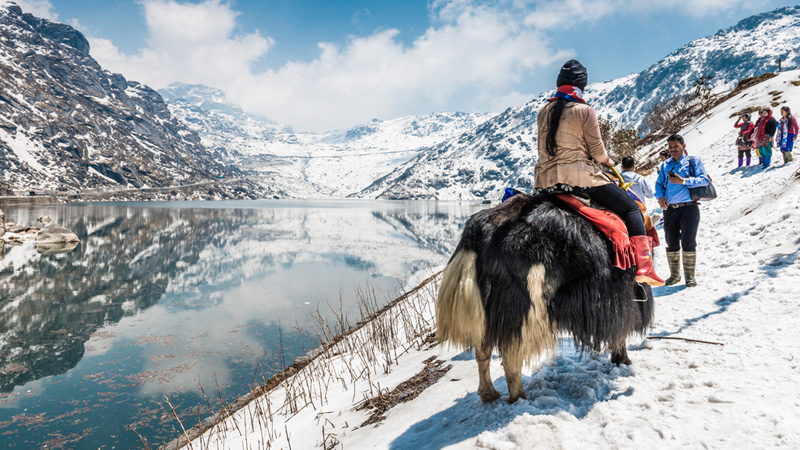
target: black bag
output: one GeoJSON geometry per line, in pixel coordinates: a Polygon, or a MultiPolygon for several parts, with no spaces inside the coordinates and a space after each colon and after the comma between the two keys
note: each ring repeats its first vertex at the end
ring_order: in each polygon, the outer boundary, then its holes
{"type": "Polygon", "coordinates": [[[742,136],[739,136],[736,140],[735,145],[740,149],[747,149],[751,148],[753,143],[751,140],[747,139],[742,136]]]}
{"type": "MultiPolygon", "coordinates": [[[[715,189],[711,181],[711,178],[708,174],[709,184],[705,186],[689,188],[691,199],[694,201],[708,201],[717,198],[717,194],[715,189]]],[[[690,157],[690,175],[695,178],[695,174],[693,161],[693,157],[690,157]]]]}

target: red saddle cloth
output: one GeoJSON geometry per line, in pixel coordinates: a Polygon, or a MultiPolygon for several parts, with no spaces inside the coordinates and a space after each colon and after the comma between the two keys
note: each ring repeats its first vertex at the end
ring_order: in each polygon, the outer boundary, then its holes
{"type": "Polygon", "coordinates": [[[635,254],[633,245],[628,234],[626,226],[620,217],[610,211],[597,209],[586,205],[571,195],[565,194],[556,194],[555,196],[578,212],[604,233],[613,245],[615,256],[615,266],[624,270],[635,266],[635,254]]]}

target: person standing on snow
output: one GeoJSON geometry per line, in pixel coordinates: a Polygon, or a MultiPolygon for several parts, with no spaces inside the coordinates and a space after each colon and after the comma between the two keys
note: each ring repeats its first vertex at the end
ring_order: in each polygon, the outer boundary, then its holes
{"type": "Polygon", "coordinates": [[[755,125],[755,138],[754,147],[757,148],[761,161],[762,166],[764,169],[768,168],[771,162],[773,141],[773,137],[777,129],[778,122],[773,118],[771,108],[762,108],[759,113],[760,117],[755,125]]]}
{"type": "Polygon", "coordinates": [[[646,235],[643,217],[637,204],[624,190],[610,180],[595,166],[595,162],[609,168],[615,165],[604,147],[596,114],[593,108],[583,100],[583,90],[588,82],[587,69],[579,62],[573,59],[564,64],[557,78],[557,92],[538,113],[538,161],[534,169],[534,189],[538,192],[570,191],[583,193],[599,204],[618,214],[625,224],[635,250],[636,272],[636,281],[662,287],[665,282],[657,276],[652,264],[652,239],[646,235]]]}
{"type": "Polygon", "coordinates": [[[784,164],[793,161],[792,153],[794,141],[797,137],[798,131],[798,124],[795,118],[792,116],[790,108],[787,105],[780,108],[782,118],[780,120],[777,128],[776,143],[782,153],[784,164]]]}
{"type": "Polygon", "coordinates": [[[752,138],[752,134],[755,128],[754,124],[750,120],[750,115],[746,113],[740,116],[734,125],[734,127],[740,129],[736,144],[738,148],[738,167],[742,167],[745,154],[746,156],[746,166],[749,166],[751,161],[751,152],[753,145],[752,138]]]}
{"type": "Polygon", "coordinates": [[[687,287],[697,286],[695,275],[696,257],[696,237],[700,220],[699,204],[691,199],[689,188],[707,186],[710,182],[700,158],[687,156],[683,136],[675,133],[668,138],[669,151],[672,158],[662,163],[655,186],[658,203],[664,211],[664,232],[667,245],[666,249],[671,276],[665,281],[665,285],[673,285],[680,281],[681,249],[683,258],[683,270],[687,287]]]}

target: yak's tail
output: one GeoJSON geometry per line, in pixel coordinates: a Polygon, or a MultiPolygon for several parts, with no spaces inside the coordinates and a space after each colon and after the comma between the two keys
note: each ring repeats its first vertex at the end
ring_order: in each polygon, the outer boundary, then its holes
{"type": "Polygon", "coordinates": [[[477,254],[473,251],[459,249],[444,270],[443,276],[436,303],[438,335],[440,342],[448,342],[458,348],[479,347],[484,339],[486,320],[481,293],[477,280],[476,264],[477,254]]]}

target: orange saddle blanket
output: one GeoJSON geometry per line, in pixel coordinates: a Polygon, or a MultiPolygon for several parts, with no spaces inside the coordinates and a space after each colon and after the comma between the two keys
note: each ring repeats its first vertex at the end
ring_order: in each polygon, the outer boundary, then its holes
{"type": "Polygon", "coordinates": [[[612,244],[614,249],[615,257],[614,265],[623,270],[630,268],[635,266],[635,254],[633,245],[628,234],[626,226],[620,217],[608,210],[601,210],[588,206],[571,195],[565,194],[556,194],[555,196],[571,207],[588,220],[605,234],[612,244]]]}

